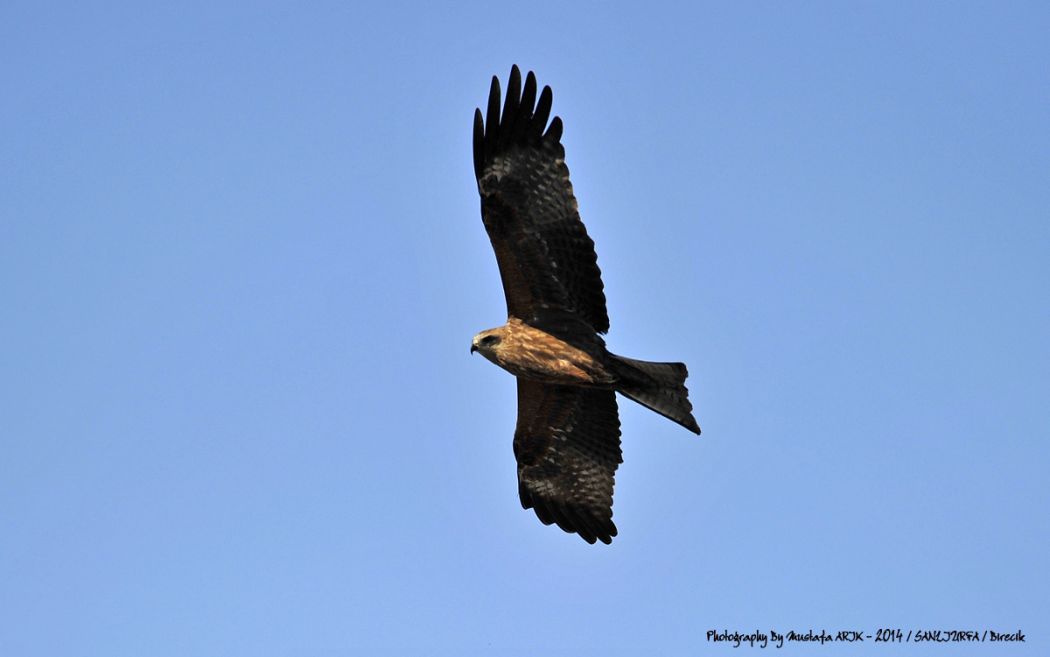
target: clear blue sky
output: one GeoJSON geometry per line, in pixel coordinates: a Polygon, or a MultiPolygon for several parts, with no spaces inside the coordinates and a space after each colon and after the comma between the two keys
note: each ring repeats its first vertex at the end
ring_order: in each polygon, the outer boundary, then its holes
{"type": "MultiPolygon", "coordinates": [[[[454,4],[175,3],[171,5],[6,2],[0,8],[0,627],[0,655],[692,655],[730,650],[704,641],[707,629],[1024,629],[1030,642],[1011,655],[1050,651],[1048,478],[1050,421],[1050,11],[1045,3],[454,4]],[[621,403],[625,462],[617,477],[614,545],[590,546],[519,509],[511,443],[516,407],[513,378],[467,351],[473,334],[506,318],[496,266],[480,221],[470,150],[472,111],[515,62],[551,86],[583,219],[596,242],[612,319],[609,347],[633,358],[686,361],[701,438],[626,400],[621,403]]],[[[906,654],[1000,654],[1002,646],[914,646],[906,654]]],[[[834,654],[876,654],[867,646],[833,646],[834,654]]]]}

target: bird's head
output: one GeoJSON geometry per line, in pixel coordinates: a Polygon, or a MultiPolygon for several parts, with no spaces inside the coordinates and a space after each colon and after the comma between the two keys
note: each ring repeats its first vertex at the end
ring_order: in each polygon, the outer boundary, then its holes
{"type": "Polygon", "coordinates": [[[503,327],[483,331],[474,336],[470,350],[470,353],[479,352],[488,360],[495,362],[497,354],[500,348],[502,341],[503,327]]]}

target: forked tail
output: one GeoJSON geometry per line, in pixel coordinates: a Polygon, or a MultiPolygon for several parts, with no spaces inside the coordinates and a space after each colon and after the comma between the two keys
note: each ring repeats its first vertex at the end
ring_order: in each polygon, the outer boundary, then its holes
{"type": "Polygon", "coordinates": [[[619,366],[620,379],[616,389],[627,397],[668,418],[699,435],[701,431],[692,414],[692,406],[688,398],[688,391],[684,384],[688,374],[685,363],[661,363],[636,360],[614,355],[619,366]]]}

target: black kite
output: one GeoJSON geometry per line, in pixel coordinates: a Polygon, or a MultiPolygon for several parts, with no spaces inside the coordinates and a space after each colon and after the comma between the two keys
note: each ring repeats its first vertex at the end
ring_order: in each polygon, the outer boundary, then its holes
{"type": "Polygon", "coordinates": [[[522,90],[520,70],[513,66],[503,107],[498,78],[493,76],[485,119],[477,109],[474,118],[473,153],[483,221],[495,252],[507,302],[508,320],[504,326],[478,333],[470,347],[518,378],[518,416],[514,442],[522,507],[533,508],[541,521],[580,535],[585,541],[610,543],[617,530],[611,518],[615,470],[622,461],[616,391],[699,434],[685,384],[687,369],[683,363],[658,363],[627,359],[608,352],[601,335],[610,329],[605,298],[594,246],[579,216],[560,139],[563,127],[559,116],[548,121],[552,105],[552,90],[545,86],[537,99],[536,77],[529,71],[522,90]]]}

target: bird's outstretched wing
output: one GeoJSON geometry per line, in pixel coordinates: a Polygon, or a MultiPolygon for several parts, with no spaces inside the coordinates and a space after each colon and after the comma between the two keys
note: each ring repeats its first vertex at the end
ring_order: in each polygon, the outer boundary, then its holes
{"type": "Polygon", "coordinates": [[[601,334],[610,329],[603,286],[592,241],[580,219],[561,145],[562,123],[558,116],[547,124],[553,102],[550,87],[544,87],[537,100],[537,84],[533,72],[529,72],[522,91],[520,70],[512,67],[506,98],[500,114],[501,95],[498,78],[493,77],[485,119],[480,109],[475,111],[473,143],[475,172],[481,197],[482,217],[497,258],[510,316],[531,324],[542,323],[545,314],[573,314],[601,334]]]}
{"type": "Polygon", "coordinates": [[[518,378],[518,418],[514,441],[514,451],[518,466],[519,494],[523,508],[533,508],[544,525],[555,523],[565,531],[577,533],[590,544],[598,540],[608,544],[617,533],[612,517],[612,501],[615,472],[622,460],[620,445],[620,425],[614,391],[551,385],[518,378]]]}

